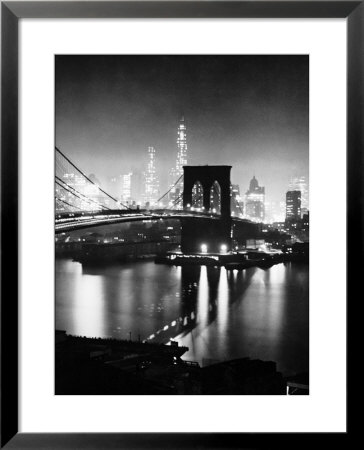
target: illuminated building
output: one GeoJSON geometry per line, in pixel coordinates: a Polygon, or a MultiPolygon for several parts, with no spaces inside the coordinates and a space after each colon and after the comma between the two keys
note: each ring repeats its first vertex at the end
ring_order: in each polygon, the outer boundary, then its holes
{"type": "Polygon", "coordinates": [[[278,222],[273,222],[273,229],[275,229],[281,232],[284,232],[285,230],[285,222],[283,221],[276,221],[278,222]]]}
{"type": "Polygon", "coordinates": [[[131,200],[131,182],[133,174],[134,173],[130,172],[127,174],[122,175],[121,195],[121,199],[123,203],[129,203],[131,200]]]}
{"type": "Polygon", "coordinates": [[[309,212],[308,212],[304,214],[303,213],[302,220],[302,230],[308,234],[309,230],[309,212]]]}
{"type": "Polygon", "coordinates": [[[249,219],[256,222],[263,222],[265,218],[265,188],[260,186],[259,187],[258,180],[257,180],[254,175],[250,183],[249,189],[246,193],[245,198],[245,216],[249,219]]]}
{"type": "Polygon", "coordinates": [[[150,146],[148,149],[148,156],[147,169],[144,175],[144,184],[145,188],[144,197],[144,202],[147,207],[152,207],[156,206],[159,194],[159,182],[158,177],[156,173],[156,151],[154,147],[150,146]]]}
{"type": "Polygon", "coordinates": [[[286,221],[297,221],[301,219],[301,192],[296,190],[294,191],[288,191],[286,194],[286,221]]]}
{"type": "Polygon", "coordinates": [[[232,215],[236,216],[237,217],[243,217],[243,213],[244,203],[240,195],[240,189],[239,185],[235,184],[232,184],[231,189],[231,209],[232,215]]]}
{"type": "MultiPolygon", "coordinates": [[[[104,197],[100,191],[99,187],[101,184],[97,177],[93,174],[90,174],[88,178],[90,179],[92,183],[86,183],[83,189],[83,193],[86,197],[92,200],[91,209],[95,209],[99,210],[102,209],[100,203],[110,207],[110,199],[104,197]]],[[[90,204],[88,208],[90,211],[90,204]]]]}
{"type": "Polygon", "coordinates": [[[176,172],[177,176],[183,175],[183,166],[187,164],[187,141],[186,128],[184,116],[182,116],[179,125],[177,133],[177,149],[176,172]]]}
{"type": "Polygon", "coordinates": [[[109,191],[112,195],[121,200],[121,204],[127,204],[132,207],[132,206],[141,205],[142,203],[142,197],[144,200],[145,188],[144,184],[145,180],[145,173],[138,167],[132,167],[131,171],[126,174],[122,174],[114,177],[109,180],[109,191]]]}
{"type": "Polygon", "coordinates": [[[79,174],[77,174],[70,172],[72,173],[63,173],[62,180],[63,184],[70,188],[62,187],[62,183],[56,185],[56,197],[61,200],[61,204],[57,208],[58,211],[67,210],[67,206],[73,206],[76,210],[89,211],[93,211],[102,209],[98,202],[106,203],[100,196],[100,192],[98,187],[99,183],[95,175],[91,174],[89,177],[95,184],[87,182],[86,178],[79,174]]]}
{"type": "Polygon", "coordinates": [[[301,193],[301,214],[306,213],[309,209],[309,196],[308,185],[307,180],[305,176],[302,176],[298,177],[293,177],[290,182],[289,187],[289,191],[300,191],[301,193]]]}
{"type": "Polygon", "coordinates": [[[182,116],[180,120],[179,125],[177,131],[177,138],[176,142],[177,146],[177,154],[176,163],[175,167],[170,170],[169,175],[169,187],[171,190],[169,194],[169,205],[170,207],[174,206],[179,207],[178,204],[183,202],[179,202],[179,198],[182,194],[183,190],[183,178],[177,185],[173,186],[176,182],[183,174],[183,166],[187,164],[187,130],[184,116],[182,116]]]}

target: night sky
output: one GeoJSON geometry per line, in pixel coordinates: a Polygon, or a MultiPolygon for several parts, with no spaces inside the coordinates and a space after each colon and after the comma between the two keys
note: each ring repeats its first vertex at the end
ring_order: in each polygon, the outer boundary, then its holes
{"type": "Polygon", "coordinates": [[[250,180],[254,174],[261,185],[266,187],[266,199],[276,201],[283,200],[291,176],[308,175],[309,111],[309,56],[127,56],[56,56],[56,145],[87,174],[94,173],[105,186],[108,179],[138,167],[144,170],[148,146],[156,147],[162,194],[167,188],[167,174],[170,168],[175,166],[177,129],[180,115],[184,114],[187,127],[188,164],[232,164],[232,182],[239,184],[242,195],[248,188],[250,180]]]}

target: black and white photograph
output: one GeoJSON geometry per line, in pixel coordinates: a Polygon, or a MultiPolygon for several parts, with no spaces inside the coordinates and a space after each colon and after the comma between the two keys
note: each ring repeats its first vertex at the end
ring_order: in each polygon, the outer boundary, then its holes
{"type": "Polygon", "coordinates": [[[309,55],[294,55],[76,55],[60,54],[55,56],[55,133],[54,158],[55,252],[55,395],[309,395],[309,55]]]}

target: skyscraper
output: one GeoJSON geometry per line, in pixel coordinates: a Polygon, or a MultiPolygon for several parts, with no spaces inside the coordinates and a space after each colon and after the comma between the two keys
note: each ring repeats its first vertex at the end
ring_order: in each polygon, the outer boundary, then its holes
{"type": "Polygon", "coordinates": [[[148,146],[148,157],[147,168],[144,174],[145,181],[144,185],[145,187],[144,198],[144,202],[147,207],[152,207],[156,206],[159,194],[159,181],[158,177],[156,173],[156,149],[152,146],[148,146]]]}
{"type": "Polygon", "coordinates": [[[123,174],[122,176],[121,195],[121,199],[123,203],[129,203],[131,200],[131,183],[133,174],[134,173],[130,172],[127,174],[123,174]]]}
{"type": "Polygon", "coordinates": [[[254,175],[250,183],[249,189],[246,193],[245,198],[245,214],[247,218],[253,221],[258,222],[263,222],[265,218],[265,188],[260,186],[257,180],[254,175]]]}
{"type": "Polygon", "coordinates": [[[308,185],[307,180],[305,176],[302,176],[298,177],[292,177],[289,186],[289,191],[300,191],[301,193],[301,210],[302,214],[307,212],[309,209],[309,196],[308,185]]]}
{"type": "Polygon", "coordinates": [[[184,116],[182,116],[180,120],[179,126],[177,132],[177,152],[176,169],[176,173],[178,177],[183,174],[183,166],[187,164],[187,141],[186,128],[184,116]]]}
{"type": "Polygon", "coordinates": [[[239,185],[235,184],[232,184],[231,189],[231,207],[232,215],[239,216],[237,217],[241,217],[243,216],[243,212],[244,204],[240,195],[240,189],[239,185]]]}
{"type": "Polygon", "coordinates": [[[180,120],[179,125],[177,131],[177,154],[176,163],[175,167],[170,170],[169,175],[169,187],[171,190],[169,194],[169,206],[178,206],[178,200],[183,191],[183,180],[179,181],[174,187],[174,185],[179,178],[183,175],[183,166],[187,164],[187,129],[184,116],[182,116],[180,120]]]}
{"type": "Polygon", "coordinates": [[[301,218],[301,192],[296,190],[294,191],[288,191],[286,194],[286,221],[290,222],[300,220],[301,218]]]}

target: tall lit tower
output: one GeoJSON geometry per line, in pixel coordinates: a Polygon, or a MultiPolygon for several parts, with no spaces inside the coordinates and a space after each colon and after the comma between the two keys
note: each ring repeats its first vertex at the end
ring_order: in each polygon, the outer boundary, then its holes
{"type": "Polygon", "coordinates": [[[121,198],[122,202],[127,203],[131,201],[131,185],[133,173],[129,172],[128,174],[123,174],[121,177],[122,182],[121,187],[121,198]]]}
{"type": "MultiPolygon", "coordinates": [[[[184,116],[181,116],[177,131],[177,156],[176,163],[175,167],[170,170],[169,175],[169,187],[171,190],[169,196],[169,207],[178,207],[178,201],[183,191],[183,180],[181,180],[175,187],[174,184],[183,174],[183,166],[187,164],[187,130],[184,116]]],[[[182,201],[181,204],[180,208],[182,208],[182,201]]]]}
{"type": "Polygon", "coordinates": [[[176,173],[179,178],[183,173],[183,166],[187,164],[187,143],[186,128],[184,116],[182,116],[178,127],[177,134],[177,152],[176,169],[176,173]]]}
{"type": "Polygon", "coordinates": [[[258,222],[263,222],[265,218],[265,206],[264,208],[265,200],[265,187],[260,187],[257,180],[254,175],[250,182],[249,189],[245,195],[245,213],[248,219],[258,222]]]}
{"type": "Polygon", "coordinates": [[[150,146],[148,148],[148,157],[147,168],[144,174],[145,183],[144,200],[145,204],[150,207],[155,206],[157,202],[159,194],[159,181],[158,177],[156,173],[156,151],[154,147],[150,146]]]}

